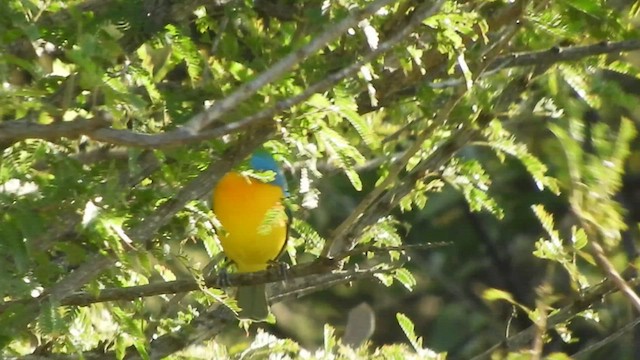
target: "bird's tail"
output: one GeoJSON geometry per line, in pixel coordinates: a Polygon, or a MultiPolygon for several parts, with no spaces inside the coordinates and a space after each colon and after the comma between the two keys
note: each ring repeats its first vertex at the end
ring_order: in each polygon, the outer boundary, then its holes
{"type": "Polygon", "coordinates": [[[264,321],[267,317],[269,313],[265,290],[266,290],[265,285],[261,284],[262,285],[242,286],[238,287],[236,298],[238,305],[241,309],[239,314],[239,318],[246,319],[250,319],[254,321],[264,321]]]}

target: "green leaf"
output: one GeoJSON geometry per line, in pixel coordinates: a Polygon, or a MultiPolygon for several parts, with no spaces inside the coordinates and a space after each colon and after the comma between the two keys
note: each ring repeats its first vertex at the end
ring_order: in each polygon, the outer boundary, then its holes
{"type": "Polygon", "coordinates": [[[503,154],[508,154],[520,160],[534,179],[537,186],[540,190],[547,188],[556,194],[560,193],[559,186],[557,180],[551,177],[547,176],[547,166],[542,163],[539,159],[530,153],[524,144],[516,142],[515,138],[505,130],[500,122],[496,120],[492,120],[484,132],[490,141],[489,146],[493,149],[502,161],[503,154]]]}
{"type": "Polygon", "coordinates": [[[394,271],[394,276],[396,280],[397,280],[403,285],[410,291],[412,291],[417,282],[414,276],[408,270],[404,268],[401,268],[394,271]]]}
{"type": "Polygon", "coordinates": [[[584,13],[592,16],[596,18],[602,17],[606,14],[603,8],[607,6],[598,0],[562,0],[570,6],[584,13]]]}
{"type": "Polygon", "coordinates": [[[541,224],[547,233],[554,239],[558,239],[558,234],[554,227],[554,223],[553,216],[545,210],[544,206],[540,205],[533,205],[532,208],[536,216],[540,221],[541,224]]]}
{"type": "Polygon", "coordinates": [[[364,156],[340,134],[334,130],[324,126],[316,135],[326,151],[330,154],[337,167],[343,170],[355,189],[358,191],[362,191],[362,182],[357,172],[355,171],[354,166],[363,164],[365,160],[364,156]]]}
{"type": "Polygon", "coordinates": [[[69,325],[63,318],[64,309],[55,303],[47,302],[44,306],[41,312],[39,317],[38,322],[39,331],[43,334],[60,334],[66,332],[69,325]]]}
{"type": "Polygon", "coordinates": [[[412,321],[405,315],[401,313],[396,313],[396,318],[399,324],[405,335],[413,347],[416,352],[422,352],[422,338],[418,337],[415,333],[415,327],[412,321]]]}
{"type": "Polygon", "coordinates": [[[327,324],[325,324],[323,328],[324,349],[327,354],[332,353],[334,348],[337,346],[337,340],[335,336],[335,329],[331,326],[327,324]]]}
{"type": "Polygon", "coordinates": [[[504,300],[512,304],[516,303],[512,295],[508,292],[498,289],[492,288],[490,288],[483,291],[482,296],[485,299],[489,301],[504,300]]]}
{"type": "Polygon", "coordinates": [[[308,223],[296,217],[294,217],[292,221],[291,226],[293,230],[298,233],[305,246],[305,250],[314,255],[319,255],[322,248],[326,241],[323,237],[319,235],[317,231],[308,223]]]}
{"type": "Polygon", "coordinates": [[[341,115],[350,123],[360,136],[365,143],[372,149],[377,149],[380,145],[380,141],[378,137],[375,133],[372,127],[368,122],[365,117],[360,115],[357,111],[357,106],[355,99],[347,97],[340,97],[335,100],[335,106],[341,115]]]}
{"type": "Polygon", "coordinates": [[[488,190],[491,183],[490,179],[479,162],[474,160],[469,160],[462,162],[454,158],[443,172],[443,177],[446,181],[457,189],[461,191],[468,203],[471,210],[474,211],[486,210],[500,219],[504,216],[504,212],[493,197],[488,194],[488,190]]]}
{"type": "Polygon", "coordinates": [[[589,106],[596,109],[601,107],[601,99],[594,95],[591,89],[592,87],[588,82],[589,77],[584,71],[580,70],[573,66],[559,65],[558,70],[559,68],[560,73],[567,84],[571,86],[577,95],[581,97],[589,106]]]}
{"type": "Polygon", "coordinates": [[[582,228],[577,228],[573,225],[571,229],[572,234],[571,236],[571,240],[574,245],[574,250],[579,250],[583,248],[587,245],[588,241],[587,236],[585,232],[582,228]]]}
{"type": "Polygon", "coordinates": [[[494,288],[484,289],[482,296],[483,298],[489,301],[493,301],[502,300],[507,302],[513,305],[518,307],[528,315],[530,319],[535,320],[535,310],[530,309],[526,306],[518,302],[514,299],[512,294],[506,291],[494,288]]]}

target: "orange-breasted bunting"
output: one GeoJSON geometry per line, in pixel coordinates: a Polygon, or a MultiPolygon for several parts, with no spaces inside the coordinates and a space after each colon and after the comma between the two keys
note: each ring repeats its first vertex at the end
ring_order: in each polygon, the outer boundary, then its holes
{"type": "MultiPolygon", "coordinates": [[[[251,272],[265,270],[269,264],[277,259],[283,251],[288,237],[289,219],[283,200],[288,194],[286,180],[280,168],[270,153],[262,148],[253,153],[250,162],[251,169],[261,172],[271,171],[276,174],[272,181],[266,183],[255,178],[233,171],[224,175],[217,185],[213,193],[213,211],[224,229],[219,235],[220,242],[227,257],[235,263],[239,272],[251,272]]],[[[264,320],[269,313],[264,284],[255,286],[242,286],[238,288],[236,299],[241,310],[239,317],[259,321],[264,320]]]]}

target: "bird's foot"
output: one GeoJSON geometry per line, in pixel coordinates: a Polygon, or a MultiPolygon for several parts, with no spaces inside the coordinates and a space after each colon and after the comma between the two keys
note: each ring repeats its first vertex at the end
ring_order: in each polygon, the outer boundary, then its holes
{"type": "Polygon", "coordinates": [[[220,270],[217,275],[218,275],[216,281],[216,287],[221,288],[229,287],[230,285],[229,274],[227,271],[226,267],[220,270]]]}
{"type": "Polygon", "coordinates": [[[268,263],[268,268],[266,268],[270,271],[275,268],[275,270],[278,274],[280,276],[286,281],[288,276],[288,271],[290,267],[287,263],[279,261],[273,261],[273,260],[268,263]]]}

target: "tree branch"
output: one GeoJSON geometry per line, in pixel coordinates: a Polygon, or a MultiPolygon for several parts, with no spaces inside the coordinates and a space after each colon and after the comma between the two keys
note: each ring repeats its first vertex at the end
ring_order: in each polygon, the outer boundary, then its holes
{"type": "Polygon", "coordinates": [[[280,78],[296,65],[300,63],[330,42],[336,39],[349,29],[356,26],[361,21],[374,14],[381,8],[396,1],[394,0],[377,0],[365,8],[352,11],[347,17],[336,24],[330,25],[325,32],[315,37],[305,46],[297,50],[290,53],[253,80],[244,84],[231,94],[216,102],[208,109],[189,120],[185,126],[185,130],[192,133],[197,133],[211,124],[254,94],[261,88],[270,83],[280,78]]]}
{"type": "Polygon", "coordinates": [[[587,57],[636,50],[640,49],[640,40],[628,40],[616,42],[601,42],[596,44],[583,46],[557,47],[542,51],[511,54],[499,57],[488,67],[488,71],[497,71],[509,68],[530,66],[580,60],[587,57]]]}
{"type": "Polygon", "coordinates": [[[105,127],[110,125],[110,120],[105,116],[97,116],[92,119],[87,119],[77,118],[71,121],[66,121],[49,124],[40,124],[27,120],[21,120],[2,122],[0,124],[0,146],[4,148],[9,146],[16,142],[27,139],[33,138],[47,140],[56,140],[62,137],[75,138],[83,134],[90,133],[96,129],[105,127]]]}
{"type": "MultiPolygon", "coordinates": [[[[355,12],[322,34],[300,50],[292,52],[275,64],[252,81],[243,85],[230,95],[216,102],[213,106],[191,118],[184,127],[158,134],[146,134],[123,130],[104,127],[85,132],[85,135],[94,140],[118,145],[149,148],[162,148],[182,146],[191,143],[217,138],[242,131],[249,127],[274,116],[307,99],[312,95],[327,89],[343,79],[356,73],[361,66],[369,62],[381,54],[390,50],[399,42],[408,36],[410,32],[417,24],[413,22],[406,26],[387,41],[381,43],[379,47],[369,52],[360,60],[314,84],[301,93],[288,99],[277,102],[271,107],[237,121],[212,129],[206,129],[222,116],[255,93],[259,89],[280,77],[293,67],[351,27],[355,26],[360,21],[392,1],[388,0],[380,0],[364,9],[355,12]]],[[[422,13],[426,18],[438,10],[440,5],[422,8],[428,11],[422,13]]]]}
{"type": "MultiPolygon", "coordinates": [[[[151,342],[150,357],[155,360],[185,348],[190,345],[213,338],[218,334],[228,325],[235,321],[235,316],[229,308],[220,305],[205,312],[197,318],[188,326],[181,327],[177,332],[166,334],[151,342]]],[[[390,264],[390,268],[382,269],[377,268],[359,269],[352,269],[339,272],[311,276],[311,283],[303,282],[292,287],[288,284],[274,284],[275,295],[270,296],[270,302],[278,302],[297,297],[310,286],[316,289],[333,286],[338,283],[342,283],[357,280],[368,277],[376,273],[392,271],[399,264],[390,264]]],[[[545,325],[547,330],[559,324],[569,321],[581,312],[601,301],[603,297],[620,291],[612,281],[606,280],[600,283],[584,290],[578,299],[549,316],[545,325]]],[[[528,328],[496,344],[482,353],[473,357],[473,360],[488,359],[496,351],[503,349],[514,350],[526,346],[534,337],[538,329],[535,324],[528,328]]],[[[46,359],[71,359],[76,357],[54,354],[43,356],[26,355],[20,358],[25,360],[46,359]]],[[[87,359],[101,359],[110,354],[94,350],[82,354],[87,359]]],[[[139,359],[136,349],[132,347],[127,350],[127,359],[139,359]]],[[[627,280],[634,286],[640,284],[640,277],[627,280]]],[[[636,320],[628,324],[625,328],[637,325],[636,320]]]]}
{"type": "MultiPolygon", "coordinates": [[[[486,72],[480,78],[486,78],[506,69],[519,67],[538,66],[548,67],[554,64],[562,62],[577,61],[587,57],[616,53],[627,51],[634,51],[640,49],[640,40],[627,40],[616,42],[601,42],[593,45],[562,47],[554,47],[546,50],[531,52],[515,53],[497,57],[488,67],[486,72]]],[[[436,82],[426,82],[420,85],[439,89],[457,86],[463,83],[465,79],[459,78],[453,79],[446,79],[436,82]]]]}
{"type": "MultiPolygon", "coordinates": [[[[369,278],[374,274],[389,273],[400,267],[405,263],[406,259],[387,264],[383,268],[377,265],[364,268],[355,268],[342,271],[332,272],[326,272],[337,264],[338,259],[321,258],[311,263],[292,267],[286,278],[286,282],[274,283],[271,289],[274,294],[268,298],[271,303],[279,302],[291,298],[297,298],[308,292],[314,292],[343,283],[369,278]],[[299,280],[291,283],[295,277],[299,280]]],[[[217,305],[206,311],[195,319],[187,326],[183,326],[176,332],[164,334],[151,342],[148,353],[151,359],[160,359],[194,344],[208,340],[216,336],[227,326],[235,322],[236,316],[227,306],[217,305]]],[[[285,279],[279,271],[274,270],[248,274],[230,274],[230,279],[236,285],[257,284],[256,280],[280,281],[285,279]]],[[[81,354],[86,359],[101,359],[114,356],[114,352],[106,352],[98,350],[93,350],[81,354]]],[[[75,357],[59,354],[24,355],[21,359],[70,359],[75,357]]],[[[126,359],[139,359],[140,357],[136,348],[132,345],[127,351],[126,359]]],[[[215,283],[217,277],[212,277],[207,280],[215,283]]],[[[198,288],[197,284],[192,281],[196,288],[194,290],[198,288]]]]}
{"type": "MultiPolygon", "coordinates": [[[[251,273],[235,273],[226,275],[224,281],[228,287],[273,283],[328,273],[337,268],[339,261],[348,257],[356,255],[362,255],[369,252],[387,254],[392,251],[405,251],[409,249],[428,249],[448,245],[447,243],[429,243],[425,244],[390,247],[361,246],[343,253],[334,258],[318,258],[313,262],[296,265],[287,270],[285,274],[275,268],[251,273]]],[[[113,301],[131,301],[141,298],[160,295],[175,294],[199,290],[202,286],[214,288],[220,286],[220,277],[216,274],[205,277],[202,282],[194,279],[180,279],[172,281],[158,282],[142,285],[119,288],[112,288],[102,289],[99,293],[83,291],[74,292],[58,300],[58,306],[87,306],[94,303],[113,301]]],[[[0,304],[0,314],[16,304],[28,304],[32,299],[28,298],[7,302],[0,304]]]]}
{"type": "MultiPolygon", "coordinates": [[[[415,26],[411,23],[368,53],[360,60],[328,76],[324,79],[310,86],[304,91],[287,99],[276,102],[273,106],[234,122],[211,129],[203,129],[198,132],[194,132],[186,128],[181,128],[158,134],[145,134],[128,130],[108,128],[108,119],[105,115],[90,119],[78,119],[71,122],[65,122],[53,125],[41,125],[23,121],[7,122],[0,124],[0,144],[12,143],[29,138],[37,138],[47,140],[54,140],[60,137],[76,137],[83,134],[94,140],[117,145],[155,149],[176,147],[238,133],[253,125],[269,119],[306,100],[312,95],[323,91],[357,72],[361,66],[371,61],[381,54],[386,53],[404,38],[415,26]]],[[[619,42],[562,48],[555,48],[543,51],[513,54],[498,57],[488,65],[487,71],[481,75],[482,79],[504,69],[579,60],[585,57],[599,55],[621,51],[640,50],[640,40],[629,40],[619,42]]],[[[421,84],[435,88],[453,87],[463,85],[465,80],[456,78],[436,82],[429,82],[421,84]]],[[[197,122],[206,117],[210,109],[194,116],[190,121],[197,122]]],[[[436,11],[438,7],[434,6],[431,10],[436,11]]],[[[404,95],[407,96],[413,92],[409,91],[404,95]]]]}
{"type": "MultiPolygon", "coordinates": [[[[271,107],[232,123],[213,129],[205,129],[195,133],[188,131],[183,128],[160,134],[142,134],[129,131],[103,128],[94,131],[85,135],[96,140],[114,144],[138,147],[155,148],[162,148],[179,146],[200,141],[218,138],[224,135],[233,134],[241,131],[252,125],[271,118],[276,115],[307,99],[314,94],[324,91],[343,79],[351,76],[359,70],[361,66],[369,62],[381,54],[387,52],[409,34],[417,24],[409,21],[409,24],[375,49],[366,54],[362,59],[330,75],[324,79],[312,85],[301,93],[276,103],[271,107]]],[[[624,49],[629,50],[640,49],[640,40],[630,40],[614,43],[600,44],[578,47],[573,47],[526,53],[512,54],[498,57],[488,65],[487,71],[481,77],[490,76],[504,69],[578,60],[584,57],[606,54],[624,49]]],[[[434,83],[420,84],[436,88],[459,86],[464,84],[464,79],[452,79],[434,83]]],[[[416,12],[414,19],[430,17],[440,6],[440,2],[430,7],[423,6],[422,11],[416,12]]],[[[207,110],[195,116],[190,121],[197,122],[206,117],[207,110]]]]}
{"type": "MultiPolygon", "coordinates": [[[[438,1],[432,6],[423,5],[415,14],[414,20],[409,22],[405,27],[398,31],[394,35],[366,54],[358,61],[328,76],[324,79],[311,85],[301,93],[284,100],[276,102],[272,107],[264,109],[235,122],[212,129],[204,129],[196,133],[189,132],[182,128],[160,134],[146,134],[134,133],[128,130],[100,129],[86,135],[95,140],[114,144],[138,147],[161,148],[179,146],[204,140],[208,140],[226,135],[237,133],[287,110],[293,106],[302,102],[317,93],[327,90],[340,81],[356,73],[361,67],[382,54],[387,52],[408,36],[414,28],[418,25],[420,20],[433,15],[442,6],[442,1],[438,1]]],[[[195,116],[192,120],[196,120],[205,116],[206,111],[195,116]]]]}
{"type": "MultiPolygon", "coordinates": [[[[180,279],[172,281],[150,283],[150,284],[118,288],[102,289],[99,293],[83,291],[72,293],[60,299],[58,305],[63,306],[85,306],[95,303],[113,301],[131,301],[141,298],[159,295],[180,293],[198,290],[203,286],[208,287],[219,287],[220,278],[217,274],[205,277],[202,283],[192,279],[180,279]]],[[[225,276],[225,286],[228,279],[228,286],[255,285],[293,279],[316,274],[320,274],[329,271],[335,267],[336,259],[320,258],[313,262],[294,266],[289,269],[285,276],[277,269],[272,269],[251,273],[233,273],[225,276]]],[[[0,313],[16,304],[28,302],[29,298],[0,304],[0,313]]]]}

